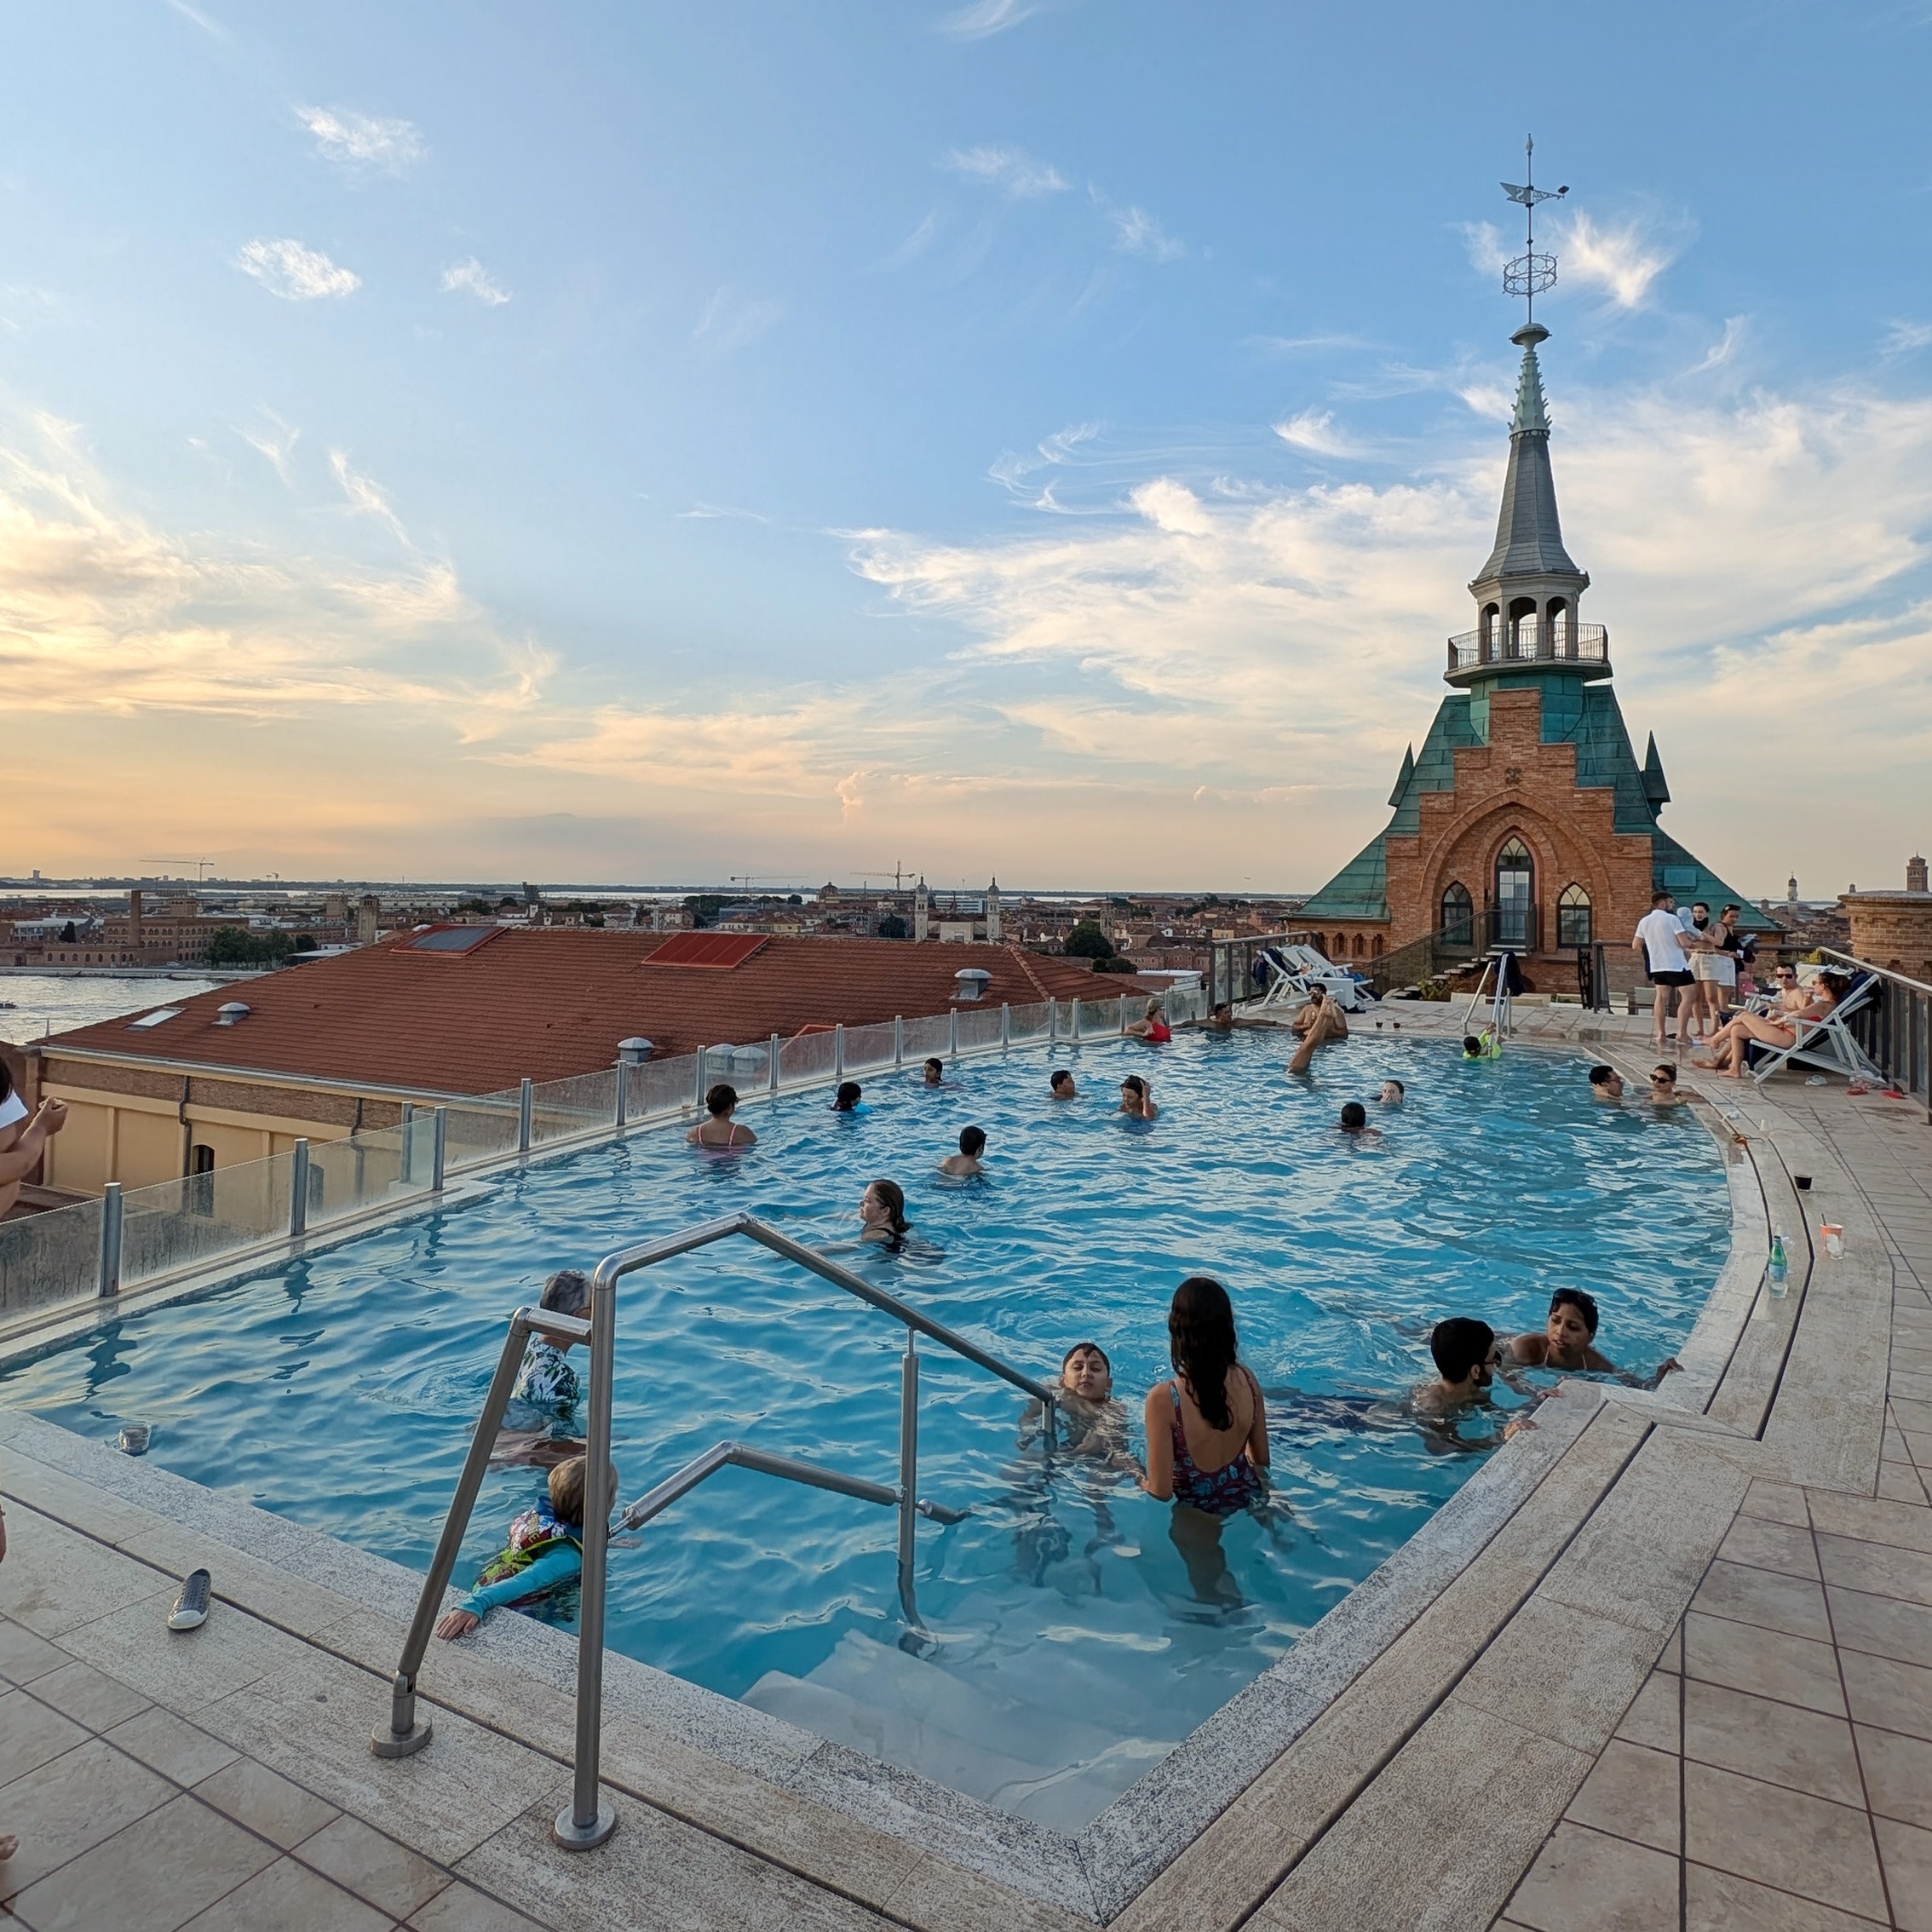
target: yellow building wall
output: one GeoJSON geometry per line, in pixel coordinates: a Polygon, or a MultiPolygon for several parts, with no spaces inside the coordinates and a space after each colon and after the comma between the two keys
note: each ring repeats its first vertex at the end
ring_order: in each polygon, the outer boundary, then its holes
{"type": "Polygon", "coordinates": [[[182,1133],[175,1115],[118,1110],[116,1130],[116,1163],[113,1176],[128,1190],[150,1186],[179,1177],[182,1164],[182,1133]]]}

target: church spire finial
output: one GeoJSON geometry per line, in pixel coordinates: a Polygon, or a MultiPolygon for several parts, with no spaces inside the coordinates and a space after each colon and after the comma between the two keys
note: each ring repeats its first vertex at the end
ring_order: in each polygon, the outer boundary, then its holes
{"type": "MultiPolygon", "coordinates": [[[[1557,278],[1555,256],[1536,251],[1533,232],[1534,210],[1540,203],[1567,195],[1567,184],[1555,191],[1539,190],[1533,186],[1533,137],[1526,137],[1526,184],[1501,183],[1508,199],[1524,207],[1526,213],[1526,254],[1506,263],[1504,273],[1505,292],[1526,299],[1526,325],[1512,340],[1521,342],[1533,331],[1535,342],[1546,339],[1548,334],[1534,323],[1533,305],[1535,296],[1555,285],[1557,278]]],[[[1533,341],[1525,348],[1533,349],[1533,341]]]]}

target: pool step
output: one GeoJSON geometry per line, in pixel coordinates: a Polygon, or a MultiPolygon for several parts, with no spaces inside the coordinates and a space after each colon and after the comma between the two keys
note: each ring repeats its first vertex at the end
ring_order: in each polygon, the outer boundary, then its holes
{"type": "Polygon", "coordinates": [[[1168,1752],[1170,1741],[1130,1738],[1006,1694],[1011,1659],[996,1674],[991,1667],[955,1672],[943,1659],[919,1658],[855,1633],[846,1634],[831,1656],[803,1678],[769,1672],[747,1692],[743,1701],[848,1745],[1049,1826],[1077,1831],[1168,1752]]]}

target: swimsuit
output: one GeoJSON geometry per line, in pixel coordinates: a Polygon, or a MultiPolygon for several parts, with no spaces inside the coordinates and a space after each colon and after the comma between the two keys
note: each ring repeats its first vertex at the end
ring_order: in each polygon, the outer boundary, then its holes
{"type": "Polygon", "coordinates": [[[704,1148],[715,1150],[727,1150],[735,1147],[736,1123],[733,1121],[728,1124],[727,1140],[721,1143],[704,1139],[702,1125],[699,1130],[698,1137],[694,1144],[704,1148]]]}
{"type": "Polygon", "coordinates": [[[1170,1382],[1173,1406],[1174,1498],[1213,1515],[1225,1515],[1245,1508],[1259,1498],[1262,1489],[1258,1474],[1249,1459],[1245,1443],[1231,1463],[1214,1472],[1202,1471],[1194,1463],[1186,1442],[1178,1386],[1170,1382]]]}
{"type": "Polygon", "coordinates": [[[546,1408],[569,1408],[579,1401],[581,1390],[578,1377],[561,1350],[543,1338],[534,1337],[530,1340],[512,1394],[513,1400],[546,1408]]]}
{"type": "Polygon", "coordinates": [[[1149,1024],[1146,1037],[1150,1043],[1161,1044],[1170,1042],[1172,1037],[1170,1029],[1164,1021],[1157,1020],[1149,1024]]]}

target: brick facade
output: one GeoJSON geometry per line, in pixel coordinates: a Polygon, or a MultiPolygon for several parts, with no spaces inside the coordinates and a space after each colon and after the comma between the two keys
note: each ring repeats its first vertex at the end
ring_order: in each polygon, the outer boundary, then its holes
{"type": "Polygon", "coordinates": [[[1932,891],[1898,893],[1854,893],[1841,897],[1849,919],[1849,951],[1860,959],[1932,985],[1932,891]]]}

